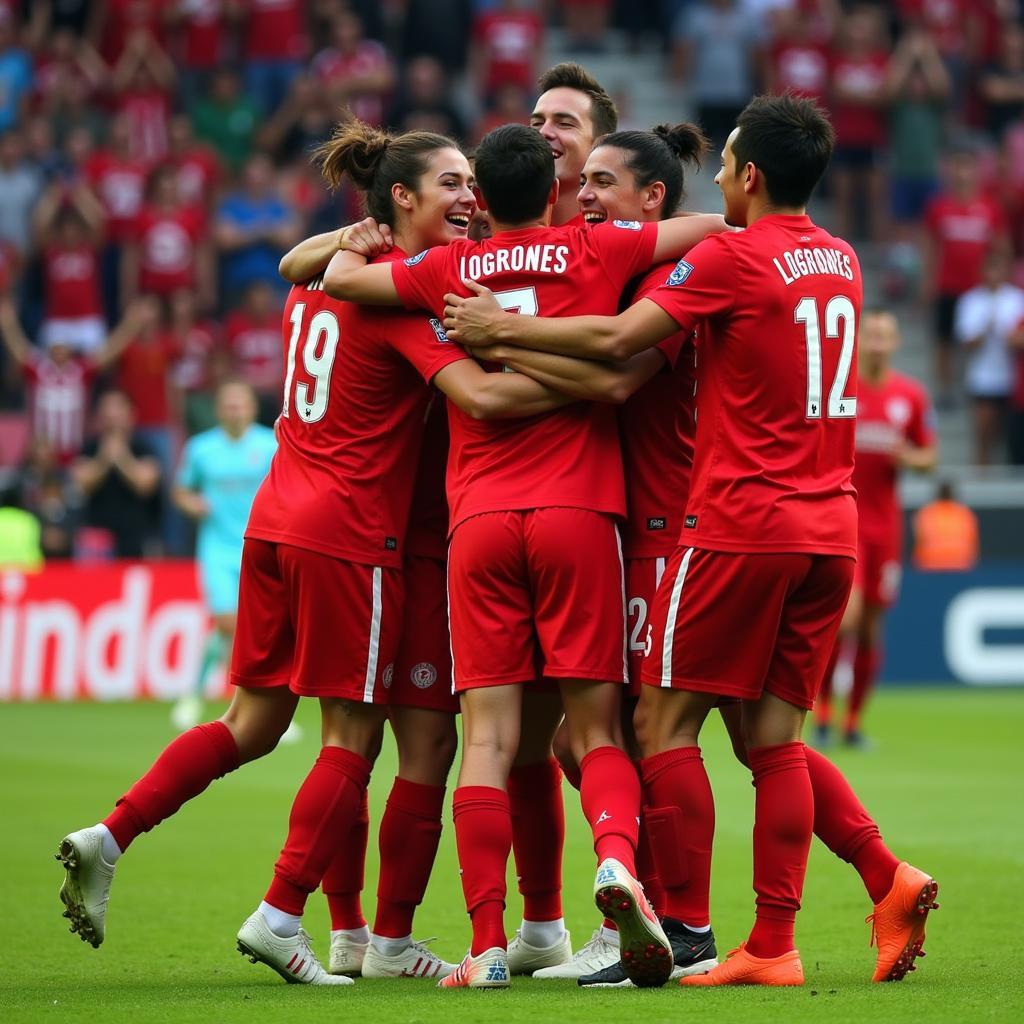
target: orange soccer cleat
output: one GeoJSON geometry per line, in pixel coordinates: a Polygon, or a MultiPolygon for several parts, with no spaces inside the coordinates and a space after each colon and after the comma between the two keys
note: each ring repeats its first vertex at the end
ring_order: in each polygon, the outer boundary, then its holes
{"type": "Polygon", "coordinates": [[[930,876],[905,862],[900,862],[891,889],[884,899],[875,905],[874,913],[865,920],[872,923],[871,944],[878,946],[876,965],[872,980],[876,982],[902,980],[908,972],[915,970],[914,959],[925,955],[923,948],[928,911],[939,907],[935,900],[939,886],[930,876]]]}
{"type": "Polygon", "coordinates": [[[704,974],[697,974],[682,977],[678,983],[682,986],[754,985],[772,986],[800,986],[805,983],[799,952],[795,949],[777,957],[765,959],[755,957],[746,950],[744,943],[730,952],[726,960],[704,974]]]}

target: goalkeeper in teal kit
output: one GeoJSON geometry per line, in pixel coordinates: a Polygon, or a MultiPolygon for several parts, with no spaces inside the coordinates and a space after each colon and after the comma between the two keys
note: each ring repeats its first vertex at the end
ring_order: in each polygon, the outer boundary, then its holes
{"type": "Polygon", "coordinates": [[[255,394],[247,384],[231,380],[220,385],[215,399],[218,426],[190,438],[185,447],[174,490],[174,503],[199,525],[196,552],[201,592],[214,625],[206,640],[200,670],[192,692],[182,696],[173,708],[172,721],[178,729],[185,730],[201,722],[205,687],[213,670],[228,660],[235,627],[243,538],[254,496],[267,473],[277,446],[273,431],[255,422],[257,406],[255,394]]]}

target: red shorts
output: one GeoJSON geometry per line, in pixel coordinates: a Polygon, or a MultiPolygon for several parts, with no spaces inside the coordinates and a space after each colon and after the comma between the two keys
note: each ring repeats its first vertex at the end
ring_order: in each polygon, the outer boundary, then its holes
{"type": "Polygon", "coordinates": [[[437,710],[454,714],[459,711],[459,701],[452,688],[451,653],[448,622],[446,561],[407,554],[402,565],[405,582],[405,613],[393,678],[388,687],[389,705],[437,710]]]}
{"type": "Polygon", "coordinates": [[[398,570],[354,563],[303,548],[248,538],[244,543],[240,581],[237,624],[231,660],[230,683],[245,688],[266,688],[285,685],[302,696],[344,698],[365,703],[387,703],[386,681],[391,679],[401,626],[403,595],[403,576],[398,570]]]}
{"type": "Polygon", "coordinates": [[[899,543],[861,538],[858,542],[858,557],[854,585],[862,594],[866,604],[889,608],[897,600],[902,576],[902,565],[899,543]]]}
{"type": "Polygon", "coordinates": [[[854,560],[848,557],[789,553],[731,553],[679,547],[669,561],[651,613],[653,642],[642,674],[644,684],[757,700],[766,691],[802,708],[810,709],[820,686],[844,612],[854,574],[854,560]]]}
{"type": "Polygon", "coordinates": [[[664,556],[626,559],[626,578],[629,696],[639,697],[641,686],[641,672],[646,655],[650,649],[652,641],[652,632],[649,615],[659,585],[665,570],[667,560],[664,556]]]}
{"type": "Polygon", "coordinates": [[[612,516],[577,508],[553,507],[522,511],[487,513],[465,520],[454,529],[449,553],[448,584],[455,681],[458,690],[532,681],[536,677],[622,682],[626,679],[623,566],[617,530],[612,516]]]}

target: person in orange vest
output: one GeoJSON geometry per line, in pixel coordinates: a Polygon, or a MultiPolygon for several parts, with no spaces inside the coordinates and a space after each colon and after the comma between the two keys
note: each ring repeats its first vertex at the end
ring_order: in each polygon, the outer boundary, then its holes
{"type": "Polygon", "coordinates": [[[939,486],[936,499],[918,510],[913,519],[914,545],[912,559],[916,568],[926,571],[966,571],[972,569],[978,562],[980,544],[977,517],[971,509],[956,499],[952,483],[944,480],[939,486]]]}

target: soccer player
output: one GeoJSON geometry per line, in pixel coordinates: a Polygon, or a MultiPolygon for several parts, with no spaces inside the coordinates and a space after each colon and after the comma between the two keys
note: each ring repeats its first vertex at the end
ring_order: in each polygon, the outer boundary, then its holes
{"type": "Polygon", "coordinates": [[[256,395],[247,384],[231,380],[223,382],[216,391],[216,413],[219,425],[193,437],[186,444],[172,497],[176,505],[198,524],[196,551],[201,591],[215,627],[208,634],[193,692],[182,696],[172,711],[172,723],[180,730],[192,728],[202,720],[203,694],[212,671],[223,662],[231,647],[235,627],[243,536],[255,494],[268,472],[276,446],[273,430],[256,423],[256,395]]]}
{"type": "MultiPolygon", "coordinates": [[[[536,657],[543,657],[545,678],[559,682],[573,751],[580,764],[582,806],[594,833],[599,864],[594,899],[618,924],[629,973],[638,984],[661,984],[672,970],[669,944],[634,875],[639,792],[634,768],[620,746],[618,716],[625,665],[621,553],[613,517],[624,513],[618,441],[611,409],[589,404],[541,419],[483,429],[453,413],[448,485],[450,508],[449,592],[456,688],[461,692],[466,742],[454,810],[464,891],[474,930],[471,952],[443,987],[505,987],[508,971],[503,920],[505,867],[511,843],[511,818],[505,786],[520,734],[521,684],[534,680],[536,657]]],[[[590,228],[548,228],[558,193],[551,150],[531,130],[510,124],[487,135],[475,153],[480,202],[489,209],[495,233],[489,240],[428,250],[402,262],[367,266],[354,252],[336,254],[324,279],[329,292],[349,300],[442,310],[444,292],[465,277],[488,279],[502,304],[530,315],[598,308],[613,311],[625,282],[652,263],[688,249],[696,239],[724,226],[720,218],[704,216],[648,225],[626,222],[590,228]]]]}
{"type": "MultiPolygon", "coordinates": [[[[271,751],[290,722],[300,694],[320,695],[324,726],[324,750],[296,798],[289,835],[265,909],[250,916],[238,938],[248,953],[298,983],[347,984],[350,979],[325,973],[298,924],[302,904],[328,868],[335,839],[357,821],[384,712],[384,679],[393,660],[401,614],[401,563],[409,505],[430,394],[422,379],[435,379],[479,418],[539,414],[566,401],[525,376],[488,374],[445,338],[439,325],[422,316],[385,314],[331,301],[316,280],[291,292],[283,321],[287,359],[279,448],[251,513],[243,555],[231,680],[237,686],[230,707],[220,720],[198,726],[175,739],[100,824],[66,835],[57,854],[67,872],[60,894],[73,929],[95,947],[104,940],[106,907],[116,862],[129,845],[228,772],[271,751]]],[[[347,124],[333,143],[336,159],[373,188],[370,209],[395,223],[395,241],[410,250],[463,237],[475,207],[466,160],[450,140],[425,132],[396,139],[347,124]]]]}
{"type": "Polygon", "coordinates": [[[855,641],[852,689],[847,699],[843,741],[849,746],[862,747],[866,744],[860,729],[860,719],[878,673],[882,658],[882,629],[885,612],[897,599],[902,569],[903,521],[897,490],[899,471],[905,468],[923,472],[933,469],[938,457],[931,405],[923,385],[891,368],[892,358],[900,343],[900,328],[894,313],[879,308],[863,313],[858,339],[858,389],[853,482],[857,496],[858,522],[858,555],[856,575],[838,641],[815,706],[816,742],[820,747],[830,741],[832,672],[847,634],[855,641]]]}
{"type": "Polygon", "coordinates": [[[754,878],[758,914],[751,937],[724,963],[681,984],[802,984],[803,972],[793,935],[812,828],[859,872],[874,903],[875,981],[902,979],[922,950],[926,917],[938,888],[932,878],[893,856],[838,770],[799,742],[804,718],[820,685],[853,579],[857,515],[852,491],[855,339],[861,292],[857,259],[848,244],[823,232],[806,216],[806,204],[831,155],[835,137],[823,113],[809,100],[758,96],[744,111],[726,145],[718,178],[728,222],[749,230],[710,238],[680,261],[664,286],[616,317],[516,318],[498,309],[482,289],[448,318],[454,337],[469,345],[496,340],[573,355],[622,360],[704,320],[699,346],[701,372],[693,479],[680,539],[655,600],[652,649],[645,664],[638,722],[646,800],[677,840],[655,846],[658,873],[672,901],[673,887],[706,903],[714,822],[713,800],[698,744],[699,727],[722,695],[742,698],[744,736],[755,785],[754,878]]]}

